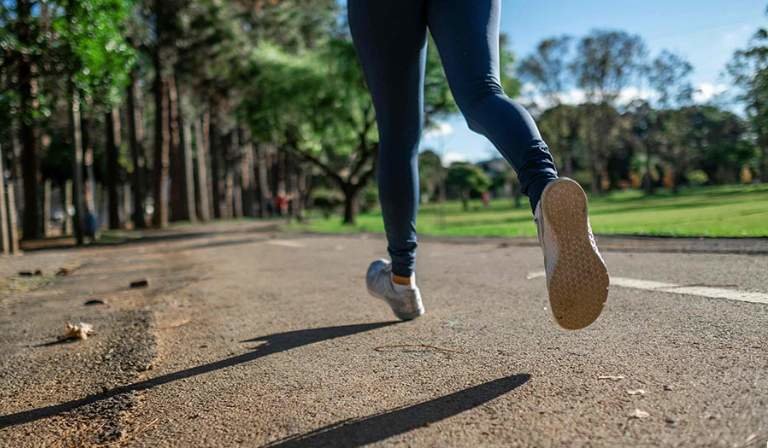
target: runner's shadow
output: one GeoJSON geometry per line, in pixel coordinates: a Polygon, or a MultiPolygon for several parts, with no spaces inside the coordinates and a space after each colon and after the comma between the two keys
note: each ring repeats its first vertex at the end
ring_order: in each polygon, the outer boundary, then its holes
{"type": "Polygon", "coordinates": [[[72,411],[84,406],[106,400],[122,394],[146,390],[175,381],[192,377],[223,369],[256,360],[262,357],[290,350],[315,343],[365,332],[392,325],[399,322],[384,322],[319,328],[300,330],[270,335],[247,340],[241,342],[264,342],[252,351],[242,354],[210,363],[163,375],[143,381],[119,387],[72,401],[6,415],[0,417],[0,429],[46,418],[72,411]]]}
{"type": "Polygon", "coordinates": [[[303,448],[332,446],[337,447],[358,447],[377,442],[435,423],[482,405],[511,391],[525,384],[531,377],[527,374],[519,374],[498,379],[428,401],[359,419],[345,420],[302,435],[293,436],[267,444],[264,448],[303,448]]]}

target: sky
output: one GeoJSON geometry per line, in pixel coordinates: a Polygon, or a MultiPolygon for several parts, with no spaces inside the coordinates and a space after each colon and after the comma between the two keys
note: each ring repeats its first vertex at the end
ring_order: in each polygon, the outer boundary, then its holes
{"type": "MultiPolygon", "coordinates": [[[[745,46],[758,27],[766,25],[768,21],[764,13],[768,3],[764,0],[502,0],[502,31],[510,36],[512,49],[519,59],[529,54],[543,38],[567,34],[578,38],[593,29],[617,29],[640,35],[646,41],[652,56],[664,49],[671,50],[685,57],[693,66],[692,83],[701,90],[698,100],[702,101],[727,88],[727,80],[721,76],[734,51],[745,46]]],[[[432,148],[439,152],[446,163],[458,160],[482,160],[498,155],[492,145],[484,138],[470,131],[459,115],[447,120],[437,128],[426,132],[421,148],[432,148]]]]}

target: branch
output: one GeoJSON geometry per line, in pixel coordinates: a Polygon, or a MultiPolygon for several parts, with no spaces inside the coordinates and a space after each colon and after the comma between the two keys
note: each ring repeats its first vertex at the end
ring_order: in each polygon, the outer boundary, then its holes
{"type": "Polygon", "coordinates": [[[365,186],[370,181],[374,174],[376,170],[376,168],[375,164],[369,168],[366,172],[361,175],[356,185],[361,188],[365,186]]]}
{"type": "Polygon", "coordinates": [[[371,107],[370,105],[365,108],[364,113],[365,121],[363,130],[358,134],[359,140],[358,152],[361,156],[352,167],[349,178],[351,179],[359,174],[359,173],[371,157],[376,154],[378,147],[378,143],[369,146],[367,143],[367,135],[370,130],[376,123],[375,116],[369,117],[371,107]]]}
{"type": "Polygon", "coordinates": [[[328,176],[340,185],[343,185],[347,183],[335,170],[318,158],[307,152],[298,149],[295,144],[291,143],[286,147],[299,157],[313,164],[319,168],[328,176]]]}
{"type": "Polygon", "coordinates": [[[369,150],[365,147],[358,147],[358,153],[360,154],[360,158],[355,162],[350,171],[349,180],[358,175],[359,173],[374,153],[374,151],[369,150]]]}

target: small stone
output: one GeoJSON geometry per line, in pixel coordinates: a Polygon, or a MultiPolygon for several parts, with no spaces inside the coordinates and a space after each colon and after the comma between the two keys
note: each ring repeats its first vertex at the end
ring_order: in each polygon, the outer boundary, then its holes
{"type": "Polygon", "coordinates": [[[644,419],[649,417],[651,415],[647,412],[639,409],[635,409],[632,413],[630,413],[629,417],[635,419],[644,419]]]}
{"type": "Polygon", "coordinates": [[[643,395],[647,392],[645,390],[641,389],[637,389],[635,390],[627,390],[627,394],[634,396],[637,395],[643,395]]]}
{"type": "Polygon", "coordinates": [[[141,288],[145,288],[149,286],[149,283],[147,279],[139,279],[141,280],[137,280],[130,283],[130,288],[134,289],[141,288]]]}
{"type": "Polygon", "coordinates": [[[664,385],[663,387],[664,391],[672,391],[673,389],[674,388],[670,385],[664,385]]]}
{"type": "Polygon", "coordinates": [[[667,425],[676,426],[677,424],[677,420],[674,418],[669,416],[664,418],[665,423],[669,424],[667,425]]]}

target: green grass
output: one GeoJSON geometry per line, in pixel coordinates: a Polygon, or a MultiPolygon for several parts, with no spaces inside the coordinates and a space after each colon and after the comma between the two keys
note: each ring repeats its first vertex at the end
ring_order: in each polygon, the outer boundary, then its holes
{"type": "MultiPolygon", "coordinates": [[[[768,237],[768,185],[752,185],[748,186],[726,186],[685,189],[676,194],[664,191],[649,197],[638,191],[618,192],[590,199],[590,212],[594,231],[599,234],[647,235],[662,236],[749,237],[768,237]]],[[[463,211],[460,202],[422,205],[417,226],[419,234],[441,236],[535,236],[536,232],[526,200],[521,208],[514,208],[512,200],[500,199],[492,202],[489,208],[482,207],[479,201],[472,203],[469,211],[463,211]]],[[[318,216],[312,217],[308,223],[291,225],[292,230],[332,233],[384,232],[380,213],[360,214],[355,226],[345,226],[337,216],[326,219],[318,216]]]]}

